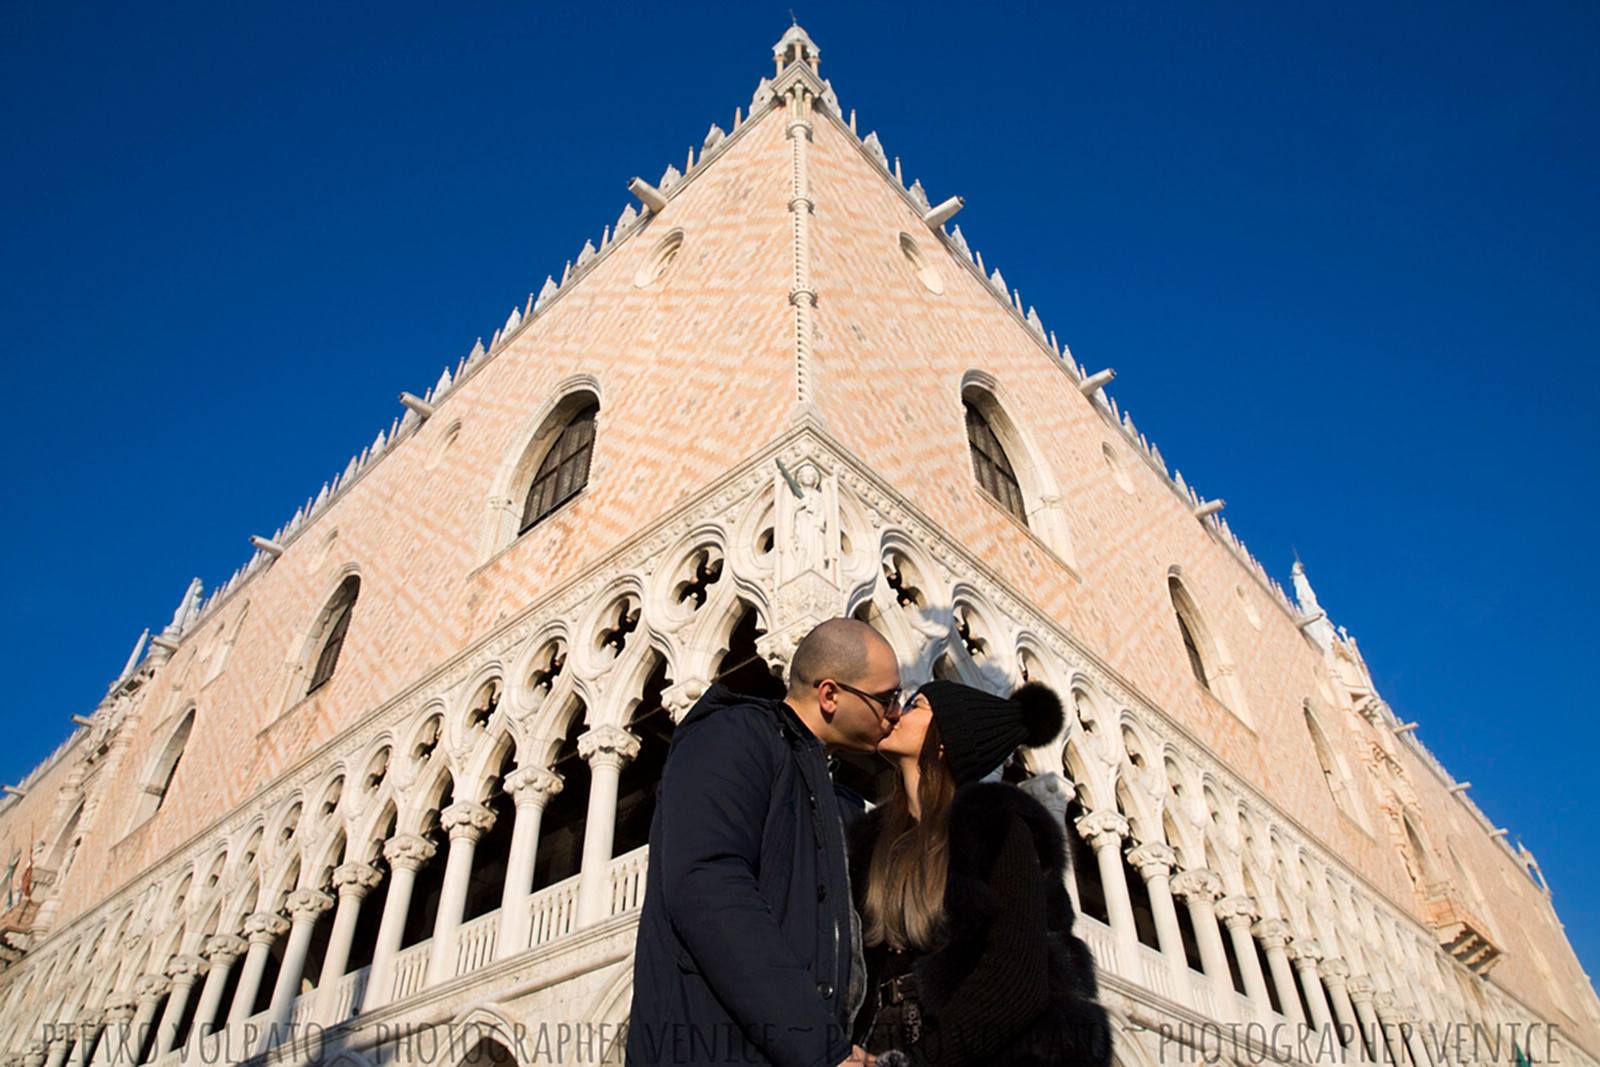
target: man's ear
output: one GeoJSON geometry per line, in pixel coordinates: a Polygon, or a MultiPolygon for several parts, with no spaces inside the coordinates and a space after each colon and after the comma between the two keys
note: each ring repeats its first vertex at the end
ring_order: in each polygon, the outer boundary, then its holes
{"type": "Polygon", "coordinates": [[[826,721],[831,723],[837,708],[837,686],[830,680],[824,680],[817,686],[817,703],[819,710],[826,721]]]}

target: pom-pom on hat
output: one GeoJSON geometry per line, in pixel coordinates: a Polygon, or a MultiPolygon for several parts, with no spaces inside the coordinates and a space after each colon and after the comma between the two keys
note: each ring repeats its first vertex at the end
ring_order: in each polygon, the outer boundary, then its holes
{"type": "Polygon", "coordinates": [[[944,747],[946,761],[958,786],[976,781],[1002,765],[1018,746],[1036,747],[1051,741],[1061,730],[1064,720],[1063,705],[1054,691],[1040,683],[1028,682],[1007,698],[955,682],[935,680],[921,686],[917,693],[927,697],[944,747]]]}

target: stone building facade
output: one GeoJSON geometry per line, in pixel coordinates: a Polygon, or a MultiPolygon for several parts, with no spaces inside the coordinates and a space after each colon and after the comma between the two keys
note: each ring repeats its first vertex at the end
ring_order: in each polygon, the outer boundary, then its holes
{"type": "MultiPolygon", "coordinates": [[[[959,200],[933,205],[821,78],[817,46],[798,26],[783,36],[750,104],[667,171],[553,279],[399,417],[213,593],[192,584],[169,625],[141,645],[94,713],[0,804],[0,845],[23,858],[29,885],[0,930],[0,1051],[28,1067],[210,1062],[495,1063],[618,1062],[652,793],[673,726],[713,679],[770,690],[800,635],[821,618],[851,613],[877,626],[900,652],[907,680],[937,675],[1001,689],[1031,678],[1055,685],[1071,708],[1062,738],[1014,759],[1006,773],[1059,812],[1073,845],[1078,931],[1095,951],[1123,1065],[1163,1061],[1500,1062],[1600,1063],[1600,1009],[1529,854],[1513,847],[1377,693],[1354,639],[1331,623],[1298,565],[1286,594],[1108,395],[1108,374],[1080,366],[950,222],[959,200]]],[[[867,788],[882,774],[858,759],[837,770],[867,788]]]]}

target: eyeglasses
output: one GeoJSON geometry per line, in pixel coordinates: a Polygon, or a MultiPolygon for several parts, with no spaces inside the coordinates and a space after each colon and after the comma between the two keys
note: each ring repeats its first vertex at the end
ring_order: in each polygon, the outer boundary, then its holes
{"type": "Polygon", "coordinates": [[[859,697],[873,702],[882,706],[887,712],[899,706],[902,689],[898,687],[875,694],[866,692],[862,690],[833,679],[823,679],[812,684],[814,688],[819,687],[826,680],[832,680],[838,687],[859,697]]]}

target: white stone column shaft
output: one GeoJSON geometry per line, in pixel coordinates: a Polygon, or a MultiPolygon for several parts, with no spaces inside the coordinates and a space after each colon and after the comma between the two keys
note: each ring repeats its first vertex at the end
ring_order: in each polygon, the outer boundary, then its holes
{"type": "Polygon", "coordinates": [[[1122,842],[1129,832],[1128,822],[1119,812],[1107,809],[1086,814],[1077,820],[1076,829],[1094,850],[1106,900],[1108,916],[1121,959],[1117,969],[1131,977],[1137,966],[1137,931],[1121,856],[1122,842]]]}
{"type": "Polygon", "coordinates": [[[167,973],[171,979],[170,992],[157,1027],[151,1058],[156,1059],[175,1047],[179,1028],[194,987],[205,967],[205,961],[194,956],[177,956],[167,965],[167,973]]]}
{"type": "Polygon", "coordinates": [[[449,839],[445,873],[434,928],[427,983],[433,985],[453,977],[456,957],[456,934],[462,922],[476,844],[493,825],[495,818],[494,812],[484,805],[473,801],[458,801],[440,812],[440,822],[449,839]]]}
{"type": "Polygon", "coordinates": [[[1271,1017],[1271,1002],[1251,931],[1256,916],[1254,902],[1247,897],[1241,895],[1225,897],[1217,905],[1218,914],[1229,933],[1248,997],[1263,1020],[1271,1017]]]}
{"type": "Polygon", "coordinates": [[[1156,927],[1159,946],[1182,989],[1187,980],[1187,959],[1170,883],[1171,870],[1176,860],[1175,854],[1169,846],[1160,842],[1148,842],[1137,847],[1129,853],[1128,860],[1145,881],[1156,927]]]}
{"type": "Polygon", "coordinates": [[[248,950],[248,943],[242,938],[232,935],[216,935],[207,940],[202,949],[202,955],[207,962],[206,976],[185,1045],[183,1059],[195,1058],[201,1050],[201,1041],[215,1028],[222,998],[229,975],[239,959],[248,950]]]}
{"type": "Polygon", "coordinates": [[[1222,894],[1222,884],[1219,874],[1206,868],[1195,868],[1181,872],[1170,881],[1173,892],[1183,898],[1189,911],[1205,974],[1210,981],[1218,1015],[1225,1020],[1233,1020],[1234,989],[1214,903],[1222,894]]]}
{"type": "Polygon", "coordinates": [[[302,888],[290,893],[285,905],[290,918],[289,935],[264,1024],[262,1051],[288,1037],[286,1031],[304,973],[306,959],[315,924],[319,916],[334,905],[332,897],[322,891],[302,888]]]}
{"type": "Polygon", "coordinates": [[[325,1027],[343,1021],[335,1018],[340,989],[347,968],[355,930],[363,900],[369,891],[382,881],[382,873],[376,868],[363,862],[349,862],[336,867],[331,878],[338,900],[333,926],[318,982],[314,1021],[325,1027]]]}
{"type": "Polygon", "coordinates": [[[432,843],[420,835],[402,832],[392,837],[385,843],[384,854],[390,865],[389,883],[363,1003],[364,1010],[378,1007],[394,999],[394,965],[408,916],[417,871],[432,858],[436,850],[432,843]]]}
{"type": "Polygon", "coordinates": [[[515,805],[512,839],[501,906],[500,926],[497,936],[497,957],[504,958],[526,949],[529,932],[529,907],[543,812],[548,803],[564,786],[560,775],[540,766],[516,769],[506,777],[505,788],[513,797],[515,805]]]}
{"type": "Polygon", "coordinates": [[[608,917],[610,905],[610,869],[614,837],[619,780],[622,767],[638,754],[639,740],[625,730],[614,726],[594,727],[578,739],[579,754],[590,764],[591,778],[578,890],[576,926],[585,927],[608,917]]]}
{"type": "Polygon", "coordinates": [[[257,998],[273,944],[290,928],[288,922],[275,913],[259,912],[247,917],[243,930],[249,946],[227,1019],[229,1027],[252,1017],[254,1003],[257,998]]]}

